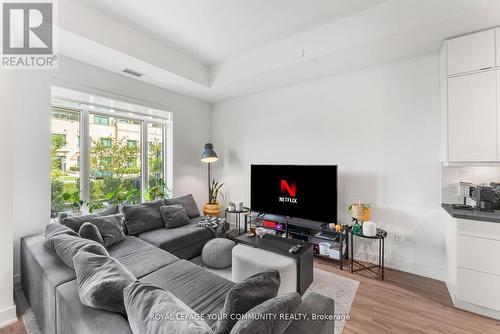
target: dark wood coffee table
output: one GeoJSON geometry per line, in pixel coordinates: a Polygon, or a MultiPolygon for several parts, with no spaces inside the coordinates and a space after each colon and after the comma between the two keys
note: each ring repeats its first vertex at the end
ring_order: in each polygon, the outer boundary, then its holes
{"type": "Polygon", "coordinates": [[[245,233],[235,239],[236,242],[250,246],[290,257],[295,259],[297,264],[297,292],[302,295],[307,289],[313,281],[313,246],[306,242],[300,240],[288,239],[268,234],[261,238],[257,236],[253,237],[248,237],[245,233]],[[289,250],[292,246],[301,244],[303,246],[298,253],[294,254],[289,252],[289,250]]]}

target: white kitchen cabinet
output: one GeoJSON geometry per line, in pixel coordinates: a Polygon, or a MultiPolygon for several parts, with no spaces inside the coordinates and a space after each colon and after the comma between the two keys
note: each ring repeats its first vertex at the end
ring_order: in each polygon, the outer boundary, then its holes
{"type": "Polygon", "coordinates": [[[451,39],[447,41],[447,53],[448,57],[447,62],[447,69],[448,75],[470,72],[495,67],[496,59],[495,60],[496,46],[495,29],[483,31],[451,39]]]}
{"type": "Polygon", "coordinates": [[[456,297],[459,301],[474,305],[491,310],[496,311],[500,310],[500,276],[484,273],[462,268],[457,268],[457,293],[456,297]]]}
{"type": "Polygon", "coordinates": [[[496,31],[496,66],[499,67],[500,67],[500,28],[497,28],[496,31]]]}
{"type": "Polygon", "coordinates": [[[500,320],[500,223],[454,218],[447,215],[445,227],[445,246],[447,261],[447,279],[446,284],[452,298],[454,305],[458,308],[500,320]]]}
{"type": "Polygon", "coordinates": [[[500,160],[500,71],[496,71],[497,81],[496,89],[497,91],[497,97],[496,95],[497,103],[497,151],[498,149],[497,156],[498,156],[497,160],[500,160]]]}
{"type": "MultiPolygon", "coordinates": [[[[457,235],[457,262],[458,267],[465,268],[472,270],[500,276],[500,256],[500,241],[492,239],[473,237],[469,236],[457,235]]],[[[492,225],[496,223],[488,223],[492,225]]]]}
{"type": "Polygon", "coordinates": [[[496,71],[488,71],[467,75],[448,78],[448,123],[449,161],[498,161],[497,142],[497,76],[496,71]]]}

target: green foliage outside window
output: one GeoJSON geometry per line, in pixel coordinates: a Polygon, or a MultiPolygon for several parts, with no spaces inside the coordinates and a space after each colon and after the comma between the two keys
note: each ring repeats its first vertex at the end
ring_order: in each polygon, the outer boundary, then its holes
{"type": "MultiPolygon", "coordinates": [[[[141,169],[140,165],[141,147],[137,141],[124,138],[120,140],[109,138],[102,138],[95,140],[91,139],[89,151],[90,165],[90,201],[85,203],[91,210],[95,210],[103,206],[103,203],[111,204],[134,203],[141,202],[141,169]]],[[[54,134],[52,138],[52,143],[50,152],[51,158],[51,204],[53,213],[71,210],[78,211],[82,203],[80,197],[79,178],[68,174],[62,168],[60,153],[67,144],[65,135],[54,134]]],[[[170,196],[170,191],[166,185],[163,173],[164,160],[163,153],[163,144],[157,138],[148,143],[148,162],[149,180],[146,193],[144,195],[146,202],[170,196]]],[[[72,166],[69,170],[74,172],[79,170],[79,166],[72,166]]]]}
{"type": "Polygon", "coordinates": [[[61,161],[59,156],[59,152],[66,144],[66,135],[53,134],[51,138],[51,148],[50,152],[51,164],[51,179],[55,179],[66,174],[61,170],[61,161]]]}

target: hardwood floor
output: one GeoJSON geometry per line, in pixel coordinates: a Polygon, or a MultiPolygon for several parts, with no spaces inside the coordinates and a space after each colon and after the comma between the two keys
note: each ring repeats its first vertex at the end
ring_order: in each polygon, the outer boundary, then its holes
{"type": "MultiPolygon", "coordinates": [[[[390,269],[386,269],[386,279],[382,281],[369,278],[356,274],[352,275],[348,269],[341,271],[327,259],[315,258],[315,266],[323,270],[354,279],[360,282],[350,313],[351,318],[346,324],[343,334],[390,334],[423,333],[427,334],[438,333],[468,334],[477,333],[500,333],[500,321],[495,320],[453,308],[451,299],[443,282],[438,281],[390,269]]],[[[27,334],[21,319],[17,322],[0,330],[0,334],[27,334]]]]}
{"type": "Polygon", "coordinates": [[[343,334],[368,333],[372,334],[441,333],[465,334],[478,333],[500,333],[500,321],[484,317],[454,308],[451,299],[443,282],[390,269],[386,269],[386,276],[384,281],[377,280],[356,274],[352,275],[349,268],[341,271],[328,260],[317,258],[314,265],[320,269],[360,281],[360,284],[353,302],[350,313],[351,318],[345,325],[343,334]]]}

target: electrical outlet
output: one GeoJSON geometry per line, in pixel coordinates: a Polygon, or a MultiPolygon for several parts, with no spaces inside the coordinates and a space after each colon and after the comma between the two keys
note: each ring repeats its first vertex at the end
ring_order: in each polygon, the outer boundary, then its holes
{"type": "Polygon", "coordinates": [[[394,244],[396,245],[400,245],[402,242],[402,237],[400,235],[396,234],[394,234],[394,244]]]}

